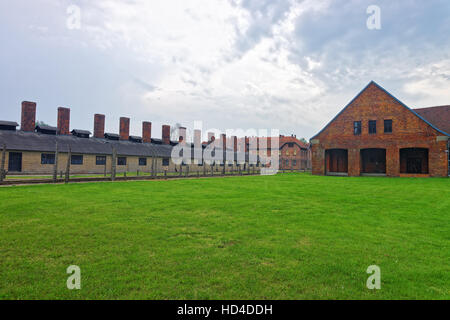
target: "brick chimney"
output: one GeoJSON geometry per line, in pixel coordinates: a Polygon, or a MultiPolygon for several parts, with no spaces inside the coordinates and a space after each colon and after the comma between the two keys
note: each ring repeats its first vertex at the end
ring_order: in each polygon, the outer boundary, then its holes
{"type": "Polygon", "coordinates": [[[201,135],[201,130],[197,129],[195,130],[194,131],[194,146],[201,146],[202,142],[201,140],[203,139],[201,139],[202,133],[201,135]]]}
{"type": "Polygon", "coordinates": [[[27,131],[34,132],[35,128],[36,114],[36,103],[34,102],[23,101],[22,103],[21,122],[21,130],[23,131],[27,131]]]}
{"type": "Polygon", "coordinates": [[[104,138],[105,128],[105,115],[101,114],[95,114],[94,117],[94,137],[97,138],[104,138]]]}
{"type": "Polygon", "coordinates": [[[60,135],[69,135],[70,133],[70,110],[69,108],[59,107],[58,110],[57,128],[60,135]]]}
{"type": "Polygon", "coordinates": [[[225,152],[226,148],[226,144],[227,146],[226,139],[226,134],[221,134],[222,146],[222,147],[225,152]]]}
{"type": "Polygon", "coordinates": [[[163,125],[162,128],[162,140],[163,144],[170,144],[170,126],[168,125],[163,125]]]}
{"type": "Polygon", "coordinates": [[[234,152],[237,152],[238,143],[237,136],[233,136],[232,138],[234,146],[234,152]]]}
{"type": "Polygon", "coordinates": [[[121,117],[120,120],[120,140],[129,140],[129,133],[130,123],[130,119],[125,117],[121,117]]]}
{"type": "Polygon", "coordinates": [[[179,143],[184,142],[182,141],[186,142],[186,128],[184,127],[180,127],[179,130],[179,143]]]}
{"type": "Polygon", "coordinates": [[[146,143],[151,143],[151,135],[152,123],[150,122],[143,122],[142,127],[142,134],[143,142],[146,143]]]}

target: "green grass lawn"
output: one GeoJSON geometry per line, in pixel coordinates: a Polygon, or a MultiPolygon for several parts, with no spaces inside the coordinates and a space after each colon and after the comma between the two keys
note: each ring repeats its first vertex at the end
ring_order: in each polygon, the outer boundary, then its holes
{"type": "Polygon", "coordinates": [[[0,188],[0,299],[304,299],[450,299],[450,179],[362,178],[321,177],[304,174],[281,174],[277,176],[228,177],[187,180],[128,182],[8,187],[0,188]],[[70,264],[81,267],[81,290],[68,290],[66,269],[70,264]],[[381,290],[366,289],[367,269],[371,264],[381,267],[381,290]]]}

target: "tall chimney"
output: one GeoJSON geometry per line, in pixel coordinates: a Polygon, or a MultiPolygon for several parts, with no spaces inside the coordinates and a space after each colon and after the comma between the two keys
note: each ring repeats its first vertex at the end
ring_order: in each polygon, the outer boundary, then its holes
{"type": "Polygon", "coordinates": [[[150,122],[143,122],[142,127],[142,134],[143,142],[146,143],[151,143],[151,135],[152,123],[150,122]]]}
{"type": "Polygon", "coordinates": [[[186,141],[186,128],[184,127],[180,127],[179,130],[179,141],[180,143],[184,141],[185,143],[186,141]]]}
{"type": "Polygon", "coordinates": [[[170,144],[170,126],[168,125],[163,125],[162,128],[162,140],[163,144],[170,144]]]}
{"type": "Polygon", "coordinates": [[[233,136],[232,138],[234,146],[233,149],[234,147],[234,152],[237,152],[238,143],[237,136],[233,136]]]}
{"type": "Polygon", "coordinates": [[[226,141],[226,134],[221,134],[222,146],[222,147],[225,152],[226,148],[226,144],[227,146],[226,141]]]}
{"type": "Polygon", "coordinates": [[[34,132],[35,128],[36,114],[36,103],[34,102],[23,101],[22,103],[21,122],[21,130],[24,131],[29,131],[34,132]]]}
{"type": "Polygon", "coordinates": [[[95,114],[94,117],[94,137],[97,138],[104,138],[105,128],[105,115],[101,114],[95,114]]]}
{"type": "Polygon", "coordinates": [[[59,107],[58,110],[57,128],[60,135],[69,135],[70,133],[70,110],[69,108],[59,107]]]}
{"type": "Polygon", "coordinates": [[[122,117],[120,119],[120,140],[129,140],[130,118],[122,117]]]}
{"type": "Polygon", "coordinates": [[[194,132],[194,146],[196,147],[201,146],[202,142],[201,140],[202,133],[201,133],[202,131],[198,129],[195,129],[194,132]]]}

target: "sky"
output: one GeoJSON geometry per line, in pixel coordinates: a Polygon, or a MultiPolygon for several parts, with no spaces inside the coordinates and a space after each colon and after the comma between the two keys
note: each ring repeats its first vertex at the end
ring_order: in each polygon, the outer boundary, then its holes
{"type": "Polygon", "coordinates": [[[131,117],[131,134],[142,135],[141,121],[153,122],[152,136],[161,137],[161,124],[174,125],[178,123],[189,128],[194,128],[194,121],[203,121],[203,129],[278,129],[281,134],[310,138],[332,119],[351,99],[373,79],[411,108],[450,105],[450,0],[351,1],[343,0],[114,0],[16,0],[0,2],[0,120],[20,121],[20,106],[22,101],[37,101],[37,120],[56,126],[57,106],[71,107],[71,128],[93,130],[94,113],[106,114],[106,132],[118,132],[119,117],[131,117]],[[378,15],[367,9],[374,5],[380,9],[378,15]],[[378,22],[377,28],[373,28],[373,18],[378,22]],[[367,20],[372,21],[370,29],[367,20]]]}

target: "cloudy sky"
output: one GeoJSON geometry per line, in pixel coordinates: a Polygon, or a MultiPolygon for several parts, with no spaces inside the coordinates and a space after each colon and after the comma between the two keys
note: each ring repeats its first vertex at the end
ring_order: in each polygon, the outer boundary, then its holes
{"type": "Polygon", "coordinates": [[[106,113],[106,131],[117,132],[120,115],[131,117],[131,133],[141,135],[141,121],[148,120],[154,123],[153,136],[161,137],[161,125],[179,123],[192,128],[194,121],[203,120],[204,128],[233,129],[279,129],[282,134],[295,134],[309,139],[351,100],[370,80],[374,80],[412,108],[450,104],[450,0],[350,1],[346,0],[103,0],[17,0],[0,2],[0,119],[20,121],[20,102],[25,100],[38,102],[37,119],[55,126],[57,106],[71,107],[71,128],[93,129],[93,113],[106,113]],[[371,4],[380,7],[381,30],[367,29],[367,9],[371,4]],[[77,20],[77,7],[81,16],[77,20]]]}

